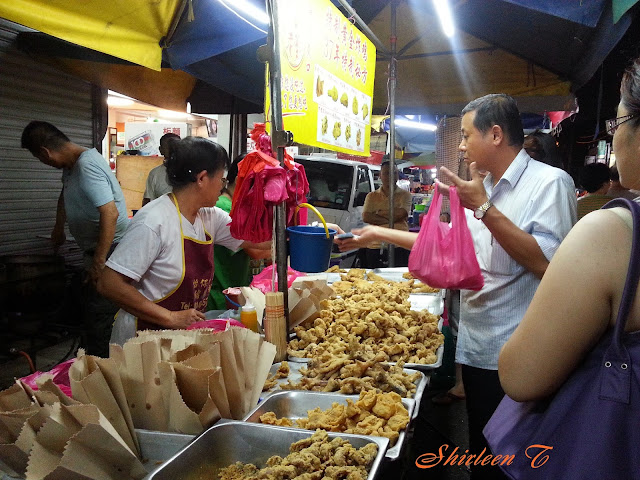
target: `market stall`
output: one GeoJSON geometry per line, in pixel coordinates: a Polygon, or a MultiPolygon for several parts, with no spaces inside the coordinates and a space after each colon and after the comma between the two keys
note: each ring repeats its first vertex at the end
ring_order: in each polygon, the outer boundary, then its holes
{"type": "Polygon", "coordinates": [[[292,299],[320,294],[322,285],[327,298],[306,308],[289,340],[287,361],[272,365],[277,347],[247,328],[231,327],[141,332],[122,347],[112,346],[109,359],[80,355],[66,366],[67,377],[58,374],[20,382],[0,393],[0,430],[4,438],[0,459],[11,479],[47,473],[48,478],[64,478],[65,472],[74,471],[83,478],[141,478],[151,471],[149,478],[177,478],[175,471],[217,471],[238,461],[260,465],[271,455],[287,456],[290,443],[293,450],[333,442],[338,435],[343,448],[347,442],[366,459],[352,467],[372,479],[382,464],[400,459],[413,421],[417,418],[430,373],[441,364],[443,351],[441,334],[444,292],[416,281],[403,269],[334,271],[297,278],[289,292],[292,299]],[[202,454],[222,437],[228,447],[213,456],[202,454]],[[94,477],[97,468],[108,471],[107,476],[94,477]],[[316,428],[328,430],[328,436],[313,434],[316,428]],[[270,442],[254,440],[268,434],[270,442]],[[111,445],[107,451],[100,445],[111,445]]]}

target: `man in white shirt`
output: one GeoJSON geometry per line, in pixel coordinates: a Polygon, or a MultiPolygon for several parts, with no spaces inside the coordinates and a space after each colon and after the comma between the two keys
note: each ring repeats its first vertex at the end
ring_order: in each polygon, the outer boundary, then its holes
{"type": "MultiPolygon", "coordinates": [[[[522,148],[524,138],[521,120],[515,99],[503,94],[493,94],[471,101],[462,111],[462,140],[459,147],[469,165],[471,180],[465,181],[444,167],[440,169],[456,187],[462,204],[466,209],[467,223],[471,232],[478,261],[486,285],[479,291],[462,290],[458,341],[455,361],[461,364],[469,421],[470,455],[487,455],[489,451],[482,430],[504,395],[498,376],[497,360],[501,348],[520,322],[554,253],[576,220],[576,201],[573,182],[568,173],[532,159],[522,148]]],[[[393,230],[369,227],[353,233],[362,235],[354,241],[357,246],[381,239],[408,248],[412,247],[417,235],[393,230]]],[[[472,480],[506,478],[496,467],[472,465],[472,480]]],[[[354,248],[353,241],[339,241],[341,249],[354,248]]]]}
{"type": "MultiPolygon", "coordinates": [[[[143,196],[142,206],[159,197],[172,191],[172,187],[168,184],[165,163],[159,165],[151,170],[148,175],[143,196]]],[[[173,133],[167,133],[161,137],[159,149],[160,153],[166,161],[169,157],[171,153],[171,146],[173,142],[181,140],[179,136],[173,133]]]]}

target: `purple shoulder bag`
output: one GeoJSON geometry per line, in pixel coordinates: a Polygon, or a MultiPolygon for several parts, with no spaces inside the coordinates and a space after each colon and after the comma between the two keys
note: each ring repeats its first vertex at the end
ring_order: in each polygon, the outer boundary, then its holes
{"type": "Polygon", "coordinates": [[[631,211],[633,220],[632,252],[622,299],[615,326],[607,332],[552,398],[536,402],[515,402],[506,395],[483,431],[494,455],[510,455],[501,459],[501,467],[510,478],[518,480],[535,479],[576,479],[621,480],[640,479],[640,332],[624,333],[624,327],[637,290],[640,273],[640,205],[625,199],[615,199],[602,208],[625,207],[631,211]]]}

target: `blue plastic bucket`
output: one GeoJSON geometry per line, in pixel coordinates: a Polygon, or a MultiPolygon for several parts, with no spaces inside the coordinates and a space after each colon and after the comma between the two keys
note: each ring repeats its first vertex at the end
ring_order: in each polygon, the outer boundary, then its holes
{"type": "Polygon", "coordinates": [[[328,269],[329,265],[333,240],[334,236],[337,232],[333,229],[329,229],[330,238],[327,238],[324,227],[306,226],[294,226],[287,228],[289,239],[290,263],[291,268],[303,272],[309,273],[322,272],[328,269]]]}

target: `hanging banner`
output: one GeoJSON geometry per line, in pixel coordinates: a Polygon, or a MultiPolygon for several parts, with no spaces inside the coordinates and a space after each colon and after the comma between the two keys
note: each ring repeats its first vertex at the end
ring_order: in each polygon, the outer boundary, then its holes
{"type": "MultiPolygon", "coordinates": [[[[369,156],[372,100],[376,59],[376,49],[372,42],[343,16],[330,0],[277,0],[281,71],[281,92],[284,129],[292,132],[296,142],[360,156],[369,156]]],[[[270,107],[269,76],[267,71],[265,110],[270,121],[270,107]]],[[[271,125],[267,122],[268,132],[271,125]]]]}

